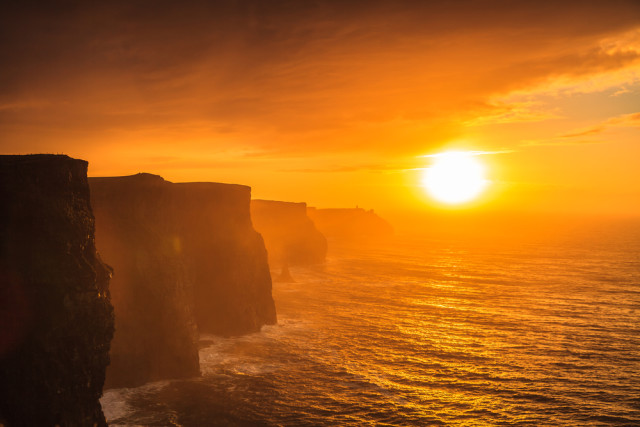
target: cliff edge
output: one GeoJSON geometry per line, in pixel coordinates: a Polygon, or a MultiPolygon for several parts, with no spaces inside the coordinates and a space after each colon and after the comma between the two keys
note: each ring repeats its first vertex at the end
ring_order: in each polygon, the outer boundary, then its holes
{"type": "Polygon", "coordinates": [[[108,288],[110,271],[98,258],[94,242],[94,218],[91,210],[87,180],[87,162],[59,155],[29,155],[25,156],[0,156],[0,310],[0,425],[107,425],[99,402],[102,391],[113,328],[113,315],[108,288]]]}

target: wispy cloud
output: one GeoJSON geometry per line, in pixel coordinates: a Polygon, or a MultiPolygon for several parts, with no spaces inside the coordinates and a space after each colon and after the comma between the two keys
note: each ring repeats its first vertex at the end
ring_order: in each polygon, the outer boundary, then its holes
{"type": "Polygon", "coordinates": [[[549,111],[545,111],[544,105],[538,102],[514,102],[510,103],[496,101],[488,104],[484,109],[485,111],[478,112],[476,116],[463,122],[467,127],[500,124],[534,122],[538,122],[552,119],[561,118],[557,113],[549,111]]]}
{"type": "MultiPolygon", "coordinates": [[[[510,149],[508,150],[486,151],[472,151],[454,150],[450,150],[453,151],[460,151],[466,155],[475,156],[486,155],[507,154],[512,153],[517,151],[510,149]]],[[[426,158],[439,157],[447,154],[449,151],[443,153],[437,153],[418,156],[419,157],[426,158]]]]}
{"type": "Polygon", "coordinates": [[[640,127],[640,112],[636,113],[632,113],[610,118],[596,125],[564,134],[559,136],[563,138],[574,138],[595,135],[602,133],[612,128],[631,127],[640,127]]]}
{"type": "Polygon", "coordinates": [[[614,129],[625,128],[640,128],[640,113],[631,113],[610,118],[594,125],[559,134],[548,138],[525,140],[521,142],[521,146],[540,146],[563,145],[575,145],[601,143],[609,141],[610,139],[599,136],[614,129]]]}
{"type": "Polygon", "coordinates": [[[623,87],[618,90],[614,92],[611,96],[615,97],[630,93],[633,92],[626,87],[623,87]]]}

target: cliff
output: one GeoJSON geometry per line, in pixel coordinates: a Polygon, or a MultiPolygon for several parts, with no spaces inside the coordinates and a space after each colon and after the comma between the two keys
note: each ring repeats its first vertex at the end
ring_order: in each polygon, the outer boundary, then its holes
{"type": "Polygon", "coordinates": [[[194,276],[196,317],[200,331],[229,336],[259,331],[263,324],[276,324],[276,313],[271,291],[271,279],[265,246],[261,235],[254,230],[251,220],[250,207],[250,187],[238,185],[214,183],[181,183],[172,185],[175,196],[175,207],[180,214],[181,222],[180,236],[183,240],[184,250],[194,276]]]}
{"type": "Polygon", "coordinates": [[[272,265],[288,265],[321,263],[325,261],[327,250],[327,241],[323,234],[318,231],[313,222],[307,215],[307,208],[305,203],[297,203],[261,200],[251,200],[251,214],[256,230],[261,233],[264,238],[272,265]]]}
{"type": "Polygon", "coordinates": [[[160,379],[199,376],[198,339],[193,307],[193,290],[191,280],[187,272],[178,234],[177,221],[170,184],[157,175],[141,174],[132,177],[90,178],[92,204],[96,219],[96,243],[104,260],[115,269],[111,283],[112,302],[114,306],[116,331],[111,348],[111,364],[107,370],[106,387],[133,386],[160,379]]]}
{"type": "Polygon", "coordinates": [[[365,210],[361,208],[329,209],[319,209],[310,207],[306,211],[318,229],[327,237],[352,239],[383,238],[393,235],[393,229],[391,225],[372,210],[365,210]]]}
{"type": "Polygon", "coordinates": [[[198,374],[197,331],[226,335],[235,335],[259,330],[262,325],[276,323],[276,316],[266,252],[261,236],[253,229],[249,212],[250,188],[237,185],[210,183],[171,183],[156,175],[139,174],[131,177],[90,178],[97,228],[97,244],[106,262],[113,266],[112,293],[116,316],[116,332],[112,347],[112,365],[107,372],[108,386],[136,385],[148,381],[164,378],[188,377],[198,374]]]}
{"type": "Polygon", "coordinates": [[[20,425],[106,425],[99,401],[102,391],[110,343],[113,332],[113,315],[108,288],[110,270],[99,260],[94,243],[94,218],[91,210],[87,180],[87,162],[57,155],[30,155],[26,156],[0,156],[0,299],[0,424],[9,426],[20,425]]]}

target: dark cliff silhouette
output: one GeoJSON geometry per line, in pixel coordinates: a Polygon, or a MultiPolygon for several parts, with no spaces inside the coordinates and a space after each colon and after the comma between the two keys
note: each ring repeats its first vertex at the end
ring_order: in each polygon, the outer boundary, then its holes
{"type": "Polygon", "coordinates": [[[176,207],[181,214],[182,235],[185,254],[194,275],[196,317],[200,331],[223,335],[235,335],[259,331],[263,324],[276,324],[276,312],[271,290],[271,279],[266,249],[262,236],[253,228],[250,211],[251,188],[241,185],[214,183],[173,183],[176,207]]]}
{"type": "Polygon", "coordinates": [[[105,261],[113,265],[112,293],[116,315],[116,330],[112,353],[113,364],[108,371],[108,386],[136,385],[151,380],[192,376],[198,374],[197,331],[225,335],[234,335],[257,331],[264,325],[276,323],[275,305],[271,293],[271,282],[266,251],[262,238],[252,227],[249,208],[250,188],[245,186],[213,183],[171,183],[155,175],[139,174],[133,176],[90,179],[97,221],[97,243],[105,261]]]}
{"type": "Polygon", "coordinates": [[[90,205],[87,177],[87,162],[58,155],[30,155],[26,156],[0,156],[0,296],[0,423],[8,426],[21,425],[106,426],[99,400],[102,391],[110,343],[113,332],[113,312],[109,299],[109,269],[99,260],[94,243],[94,219],[90,205]]]}
{"type": "Polygon", "coordinates": [[[270,260],[273,266],[285,268],[289,265],[312,264],[325,262],[327,250],[327,242],[325,237],[315,226],[313,222],[307,215],[307,208],[305,203],[298,203],[262,200],[251,200],[251,214],[255,227],[264,237],[270,260]]]}
{"type": "Polygon", "coordinates": [[[352,239],[372,239],[388,237],[393,235],[393,228],[388,222],[379,216],[372,210],[365,210],[361,208],[348,208],[320,209],[309,207],[307,210],[308,216],[312,219],[316,226],[325,236],[333,238],[352,239]]]}

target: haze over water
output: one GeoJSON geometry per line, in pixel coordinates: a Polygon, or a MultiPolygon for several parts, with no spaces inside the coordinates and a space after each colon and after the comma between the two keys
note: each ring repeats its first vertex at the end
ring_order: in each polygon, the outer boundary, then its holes
{"type": "Polygon", "coordinates": [[[461,239],[398,238],[378,245],[342,245],[330,241],[331,253],[324,268],[291,268],[295,283],[274,283],[274,292],[280,324],[264,328],[261,333],[235,338],[203,337],[212,340],[200,351],[202,378],[150,384],[139,388],[106,391],[102,403],[111,425],[490,425],[640,425],[640,326],[640,226],[629,221],[616,227],[601,227],[550,241],[475,244],[461,239]]]}

